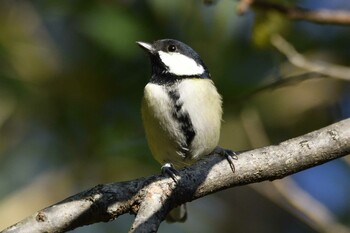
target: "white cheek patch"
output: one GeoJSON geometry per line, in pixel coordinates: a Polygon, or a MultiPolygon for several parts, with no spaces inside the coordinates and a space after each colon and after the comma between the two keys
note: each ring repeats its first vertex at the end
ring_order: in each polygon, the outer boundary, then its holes
{"type": "Polygon", "coordinates": [[[162,62],[168,67],[168,71],[173,74],[181,76],[183,75],[190,76],[195,75],[199,75],[203,74],[205,70],[204,70],[203,66],[199,64],[194,60],[182,54],[178,53],[168,53],[161,51],[158,52],[158,53],[162,62]]]}

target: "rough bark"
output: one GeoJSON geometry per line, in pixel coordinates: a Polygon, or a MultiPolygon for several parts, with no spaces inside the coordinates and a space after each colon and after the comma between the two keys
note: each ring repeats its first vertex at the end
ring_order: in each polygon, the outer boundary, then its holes
{"type": "Polygon", "coordinates": [[[177,205],[194,200],[218,191],[232,187],[268,180],[270,181],[281,178],[308,168],[316,166],[340,157],[350,154],[350,118],[321,129],[283,142],[279,144],[243,152],[238,155],[239,159],[235,163],[236,172],[233,173],[226,159],[218,155],[211,155],[190,166],[179,171],[180,180],[176,185],[172,179],[159,175],[146,177],[131,181],[100,185],[86,191],[77,194],[42,210],[14,225],[2,231],[3,233],[24,232],[64,232],[81,226],[103,221],[110,221],[125,213],[136,214],[135,220],[129,232],[156,232],[159,226],[168,212],[177,205]]]}

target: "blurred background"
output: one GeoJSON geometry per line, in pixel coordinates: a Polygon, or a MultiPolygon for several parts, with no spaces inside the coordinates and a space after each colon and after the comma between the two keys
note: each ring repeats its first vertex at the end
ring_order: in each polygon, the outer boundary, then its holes
{"type": "MultiPolygon", "coordinates": [[[[271,45],[269,39],[272,33],[279,33],[308,58],[350,67],[350,30],[347,26],[318,25],[308,22],[293,22],[274,12],[252,9],[240,17],[236,12],[238,1],[230,0],[204,1],[194,0],[153,0],[47,1],[1,0],[0,8],[0,230],[41,209],[78,192],[102,183],[130,180],[160,172],[160,166],[152,157],[147,146],[140,116],[140,102],[144,87],[150,76],[150,66],[147,57],[134,41],[151,41],[163,38],[174,38],[187,43],[199,53],[211,72],[214,81],[224,100],[224,119],[220,145],[238,151],[269,145],[315,130],[350,116],[350,83],[333,78],[313,78],[255,92],[259,88],[290,76],[305,72],[288,63],[285,57],[271,45]]],[[[188,203],[189,217],[185,224],[162,224],[158,232],[200,232],[204,233],[225,232],[350,232],[350,158],[344,158],[316,167],[281,180],[234,188],[188,203]]],[[[296,5],[313,9],[319,8],[350,10],[350,2],[346,0],[301,0],[297,1],[273,0],[288,7],[296,5]]],[[[125,215],[112,222],[95,224],[77,229],[72,232],[127,232],[134,217],[125,215]]]]}

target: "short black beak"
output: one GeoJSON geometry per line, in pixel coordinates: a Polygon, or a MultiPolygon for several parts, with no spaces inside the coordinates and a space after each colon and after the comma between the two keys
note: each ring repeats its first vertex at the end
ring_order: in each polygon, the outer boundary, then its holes
{"type": "Polygon", "coordinates": [[[153,45],[145,42],[144,42],[137,41],[136,43],[143,49],[149,53],[152,54],[154,53],[154,47],[152,46],[153,45]]]}

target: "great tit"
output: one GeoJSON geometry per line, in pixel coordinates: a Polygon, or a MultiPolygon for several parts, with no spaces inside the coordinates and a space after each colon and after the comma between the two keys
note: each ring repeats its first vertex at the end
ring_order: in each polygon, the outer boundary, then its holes
{"type": "MultiPolygon", "coordinates": [[[[215,150],[228,158],[232,169],[234,169],[232,161],[227,157],[235,156],[232,151],[221,149],[217,147],[219,139],[222,115],[222,99],[213,82],[207,67],[196,52],[189,46],[179,41],[172,39],[162,39],[151,43],[137,42],[139,46],[145,50],[148,54],[151,62],[151,77],[149,83],[145,86],[141,109],[143,122],[148,143],[153,157],[162,165],[162,170],[169,172],[176,182],[176,176],[172,171],[193,163],[204,156],[209,154],[215,150]]],[[[184,221],[186,217],[185,207],[182,205],[180,209],[171,212],[167,219],[175,221],[184,221]]]]}

